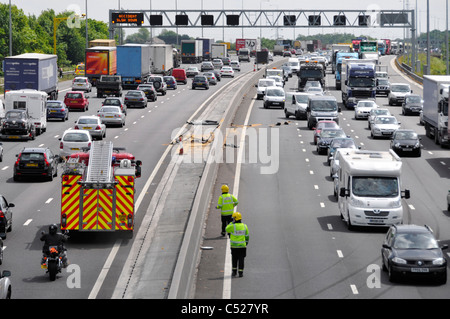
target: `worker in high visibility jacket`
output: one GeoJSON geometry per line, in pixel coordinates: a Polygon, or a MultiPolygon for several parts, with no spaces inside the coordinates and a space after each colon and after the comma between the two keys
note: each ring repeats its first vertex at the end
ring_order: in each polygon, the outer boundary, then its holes
{"type": "Polygon", "coordinates": [[[246,250],[249,240],[249,233],[248,226],[242,222],[242,216],[239,212],[235,212],[232,216],[233,222],[229,224],[226,228],[226,232],[230,234],[230,243],[232,258],[232,276],[236,276],[237,272],[239,272],[239,277],[243,277],[244,265],[244,260],[246,256],[246,250]]]}
{"type": "Polygon", "coordinates": [[[229,189],[228,185],[222,185],[221,189],[222,193],[218,200],[217,209],[221,209],[221,219],[222,223],[221,232],[221,236],[225,236],[226,232],[225,231],[226,226],[232,221],[232,216],[234,209],[238,204],[237,198],[233,195],[229,193],[229,189]]]}

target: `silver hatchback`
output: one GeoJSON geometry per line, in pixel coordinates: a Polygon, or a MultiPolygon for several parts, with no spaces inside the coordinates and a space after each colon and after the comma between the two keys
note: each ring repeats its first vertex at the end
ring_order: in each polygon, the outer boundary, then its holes
{"type": "Polygon", "coordinates": [[[72,91],[80,91],[91,92],[92,90],[92,86],[87,77],[75,77],[73,81],[72,82],[72,91]]]}
{"type": "Polygon", "coordinates": [[[98,112],[97,114],[103,124],[108,125],[118,125],[123,127],[125,124],[126,115],[121,111],[120,107],[116,106],[103,106],[98,112]]]}

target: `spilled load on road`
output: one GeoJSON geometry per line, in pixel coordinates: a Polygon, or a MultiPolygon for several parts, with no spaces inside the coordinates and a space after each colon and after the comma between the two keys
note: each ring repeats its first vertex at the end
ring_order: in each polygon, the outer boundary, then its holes
{"type": "Polygon", "coordinates": [[[140,177],[141,171],[141,161],[135,159],[133,155],[126,152],[121,148],[114,148],[112,142],[100,141],[94,141],[90,149],[82,152],[73,154],[67,158],[63,166],[63,172],[61,178],[61,230],[85,232],[93,232],[97,231],[104,232],[125,232],[132,236],[134,226],[135,206],[135,179],[140,177]]]}

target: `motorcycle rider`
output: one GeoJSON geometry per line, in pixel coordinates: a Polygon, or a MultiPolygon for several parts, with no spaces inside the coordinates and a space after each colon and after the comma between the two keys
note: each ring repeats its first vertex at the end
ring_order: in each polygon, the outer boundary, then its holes
{"type": "Polygon", "coordinates": [[[57,233],[57,225],[53,224],[49,226],[49,233],[41,232],[42,235],[40,240],[45,242],[42,250],[43,252],[43,257],[41,263],[41,265],[45,264],[46,257],[49,256],[49,252],[50,246],[57,246],[58,251],[61,253],[62,258],[63,268],[66,268],[68,264],[67,254],[64,245],[68,238],[66,234],[57,233]]]}

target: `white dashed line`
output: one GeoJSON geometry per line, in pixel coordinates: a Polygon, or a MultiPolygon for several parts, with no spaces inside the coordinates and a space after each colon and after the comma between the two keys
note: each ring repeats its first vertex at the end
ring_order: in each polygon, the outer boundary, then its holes
{"type": "Polygon", "coordinates": [[[408,205],[411,210],[415,210],[415,207],[411,204],[408,205]]]}
{"type": "Polygon", "coordinates": [[[4,170],[5,170],[9,168],[9,166],[6,166],[1,169],[4,170]]]}
{"type": "Polygon", "coordinates": [[[314,189],[318,190],[319,188],[319,186],[318,185],[314,185],[314,189]]]}
{"type": "Polygon", "coordinates": [[[320,204],[321,208],[325,208],[325,203],[321,202],[320,204]]]}
{"type": "Polygon", "coordinates": [[[352,291],[352,293],[356,295],[359,294],[359,293],[355,285],[350,285],[350,287],[352,291]]]}
{"type": "Polygon", "coordinates": [[[28,219],[28,220],[22,225],[27,226],[32,222],[32,219],[28,219]]]}
{"type": "Polygon", "coordinates": [[[342,251],[341,250],[337,250],[337,253],[339,258],[343,258],[344,257],[342,251]]]}
{"type": "Polygon", "coordinates": [[[333,230],[333,228],[331,224],[327,224],[327,226],[329,230],[333,230]]]}
{"type": "Polygon", "coordinates": [[[53,199],[54,198],[49,198],[45,203],[45,204],[49,204],[53,199]]]}

